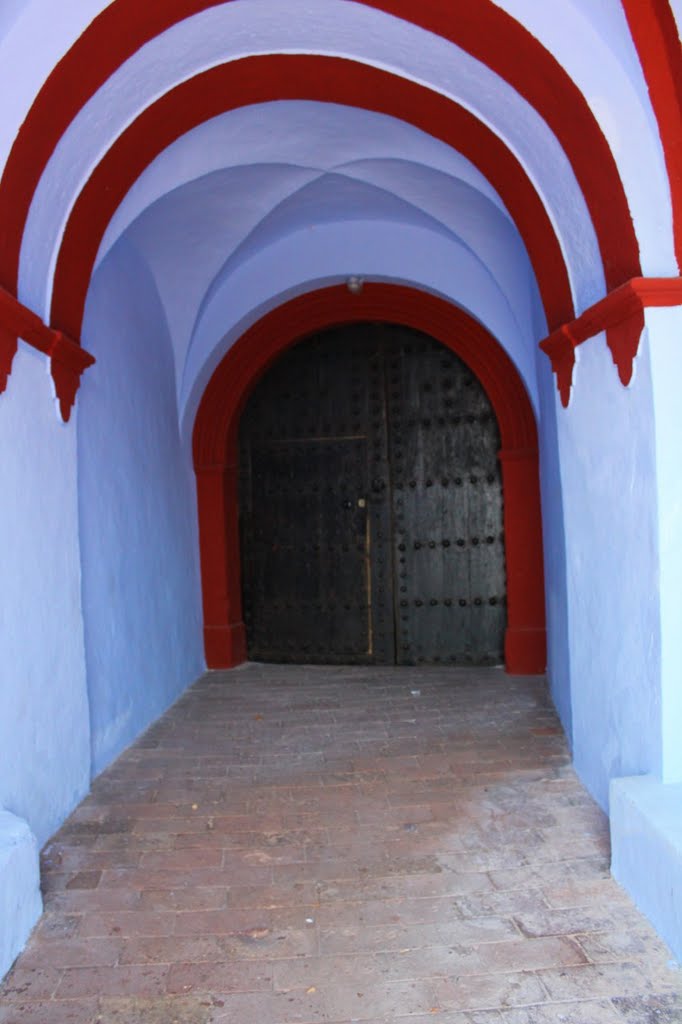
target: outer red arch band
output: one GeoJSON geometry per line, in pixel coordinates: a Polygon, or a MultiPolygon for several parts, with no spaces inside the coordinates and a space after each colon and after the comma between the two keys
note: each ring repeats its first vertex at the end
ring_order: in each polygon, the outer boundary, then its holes
{"type": "Polygon", "coordinates": [[[646,79],[661,137],[669,179],[672,205],[676,256],[679,270],[682,270],[682,53],[677,25],[673,13],[667,0],[622,0],[630,29],[646,79]]]}
{"type": "MultiPolygon", "coordinates": [[[[603,258],[608,289],[641,273],[636,239],[626,199],[613,157],[583,95],[548,51],[527,30],[490,0],[476,0],[475,4],[457,5],[456,13],[450,0],[421,0],[418,16],[410,0],[363,0],[370,5],[442,35],[497,72],[536,108],[562,143],[573,166],[591,212],[603,258]]],[[[90,25],[55,68],[45,82],[19,132],[0,182],[0,282],[15,292],[22,235],[31,200],[41,176],[58,141],[79,110],[112,73],[141,46],[182,19],[219,4],[214,0],[152,0],[141,7],[136,0],[114,0],[90,25]]]]}
{"type": "Polygon", "coordinates": [[[542,673],[546,662],[544,579],[536,423],[529,400],[514,364],[488,331],[462,310],[436,296],[403,286],[369,283],[360,295],[352,297],[345,287],[331,287],[299,297],[275,309],[255,324],[231,347],[215,371],[205,391],[197,413],[193,436],[193,454],[197,482],[206,658],[209,668],[229,667],[245,659],[246,652],[241,600],[237,478],[239,416],[253,387],[279,354],[305,335],[326,327],[363,321],[390,321],[421,330],[447,345],[465,361],[484,386],[497,415],[502,441],[501,461],[504,493],[508,616],[505,650],[506,669],[513,673],[542,673]]]}
{"type": "Polygon", "coordinates": [[[500,139],[474,116],[442,95],[373,67],[338,58],[301,55],[270,55],[246,58],[210,69],[174,88],[146,110],[123,133],[97,167],[80,193],[65,229],[55,271],[50,322],[79,337],[90,276],[105,227],[130,187],[152,159],[176,138],[199,123],[234,107],[276,99],[311,99],[355,106],[398,116],[459,149],[475,163],[498,190],[522,234],[535,270],[550,328],[575,317],[568,275],[561,250],[545,208],[522,168],[500,139]]]}

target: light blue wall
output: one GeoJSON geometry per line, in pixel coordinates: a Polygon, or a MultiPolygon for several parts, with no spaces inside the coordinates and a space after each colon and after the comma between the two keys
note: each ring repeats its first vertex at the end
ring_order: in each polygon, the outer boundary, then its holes
{"type": "MultiPolygon", "coordinates": [[[[638,693],[641,703],[644,738],[651,744],[648,766],[640,759],[638,774],[611,781],[610,796],[612,871],[637,904],[646,913],[678,959],[682,957],[682,690],[680,686],[679,643],[682,603],[682,499],[680,397],[682,389],[682,368],[679,357],[679,341],[682,330],[682,308],[654,308],[645,310],[646,326],[641,342],[642,362],[649,370],[654,414],[647,419],[642,409],[641,428],[647,427],[655,447],[656,491],[649,477],[641,477],[641,490],[650,492],[650,514],[656,516],[659,572],[653,596],[659,603],[659,631],[655,655],[650,658],[652,669],[660,671],[660,679],[642,676],[638,693]],[[652,708],[658,720],[651,724],[652,708]]],[[[641,604],[646,611],[652,600],[651,581],[642,579],[641,604]]]]}
{"type": "Polygon", "coordinates": [[[52,397],[46,358],[21,344],[5,394],[0,395],[0,580],[0,806],[27,821],[41,846],[88,790],[90,774],[89,732],[81,608],[76,475],[76,412],[67,426],[60,422],[52,397]]]}
{"type": "Polygon", "coordinates": [[[619,380],[603,335],[580,345],[570,408],[556,409],[566,536],[568,624],[570,651],[573,751],[577,772],[603,808],[607,808],[609,779],[660,770],[660,628],[659,621],[656,474],[650,365],[647,345],[641,345],[633,384],[625,389],[619,380]]]}
{"type": "Polygon", "coordinates": [[[80,512],[85,640],[89,692],[93,775],[101,770],[180,694],[204,668],[194,480],[188,453],[180,448],[173,362],[166,323],[152,276],[132,245],[121,241],[94,278],[87,303],[83,341],[98,361],[81,399],[78,439],[80,512]]]}
{"type": "Polygon", "coordinates": [[[21,12],[21,10],[24,5],[24,0],[3,0],[3,4],[0,8],[0,37],[9,31],[21,12]]]}
{"type": "Polygon", "coordinates": [[[682,335],[682,308],[653,308],[646,311],[646,328],[644,342],[649,352],[655,413],[656,459],[658,498],[660,579],[659,584],[661,624],[661,762],[659,776],[664,783],[682,783],[682,687],[680,679],[680,631],[682,623],[682,475],[680,463],[682,448],[682,423],[680,415],[680,397],[682,393],[682,367],[679,348],[682,335]]]}

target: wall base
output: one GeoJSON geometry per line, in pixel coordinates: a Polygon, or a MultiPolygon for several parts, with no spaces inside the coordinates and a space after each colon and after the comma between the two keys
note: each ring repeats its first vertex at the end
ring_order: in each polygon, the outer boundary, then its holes
{"type": "Polygon", "coordinates": [[[33,928],[42,913],[42,900],[40,892],[39,856],[36,839],[25,821],[6,811],[0,809],[0,979],[4,976],[24,947],[33,928]]]}
{"type": "Polygon", "coordinates": [[[546,633],[545,628],[520,628],[508,627],[505,634],[505,665],[507,673],[515,675],[533,675],[544,674],[547,662],[546,633]]]}
{"type": "Polygon", "coordinates": [[[612,780],[610,786],[610,819],[612,850],[612,872],[617,881],[626,889],[639,909],[646,915],[669,946],[677,959],[682,961],[682,784],[664,784],[651,776],[639,776],[612,780]]]}
{"type": "Polygon", "coordinates": [[[243,663],[246,659],[247,655],[246,630],[243,621],[226,626],[204,626],[204,639],[207,668],[212,669],[231,668],[243,663]]]}

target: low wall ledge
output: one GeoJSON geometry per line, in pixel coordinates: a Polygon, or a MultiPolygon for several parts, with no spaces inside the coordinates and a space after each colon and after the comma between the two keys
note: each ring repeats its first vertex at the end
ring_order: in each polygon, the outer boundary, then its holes
{"type": "Polygon", "coordinates": [[[4,976],[25,945],[34,926],[42,913],[42,900],[40,892],[39,853],[36,839],[26,821],[5,810],[0,809],[0,979],[4,976]]]}
{"type": "Polygon", "coordinates": [[[637,906],[649,919],[670,947],[678,961],[682,961],[682,783],[663,783],[653,775],[612,779],[610,786],[610,818],[613,876],[628,892],[637,906]]]}

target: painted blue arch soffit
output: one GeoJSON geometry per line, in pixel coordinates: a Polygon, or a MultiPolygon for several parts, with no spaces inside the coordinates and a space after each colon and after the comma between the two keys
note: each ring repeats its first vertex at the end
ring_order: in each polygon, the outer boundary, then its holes
{"type": "MultiPolygon", "coordinates": [[[[300,245],[289,257],[296,263],[304,260],[304,248],[318,245],[318,236],[327,224],[374,222],[381,250],[381,224],[401,225],[404,245],[413,228],[462,246],[476,260],[500,293],[495,302],[509,307],[517,336],[531,349],[545,326],[529,261],[517,231],[490,201],[467,185],[438,173],[411,168],[410,190],[421,207],[384,188],[358,179],[360,168],[354,168],[355,178],[334,172],[312,178],[299,168],[250,167],[218,172],[175,190],[139,218],[127,232],[153,268],[174,335],[173,344],[178,372],[184,363],[183,389],[193,386],[187,379],[188,359],[199,323],[227,280],[246,263],[257,264],[259,256],[285,237],[297,234],[300,245]],[[268,203],[258,199],[258,184],[267,193],[268,203]],[[301,186],[290,192],[292,178],[301,186]],[[277,203],[272,200],[284,191],[284,197],[277,203]]],[[[382,276],[385,257],[378,251],[370,276],[382,276]]],[[[459,281],[454,273],[447,296],[457,301],[459,281]]],[[[381,168],[373,161],[375,181],[381,168]]],[[[395,180],[397,161],[390,166],[395,180]]]]}
{"type": "MultiPolygon", "coordinates": [[[[535,282],[523,242],[494,188],[469,161],[442,143],[395,119],[331,105],[308,103],[272,103],[249,110],[256,123],[241,109],[191,131],[157,158],[132,189],[112,221],[100,251],[100,260],[121,232],[134,242],[154,273],[171,328],[179,388],[186,389],[187,353],[198,323],[224,278],[283,236],[306,229],[310,235],[323,225],[341,221],[372,220],[425,228],[468,247],[500,287],[501,301],[512,308],[519,334],[530,346],[546,331],[535,282]],[[310,131],[299,143],[298,162],[275,160],[281,151],[292,157],[291,132],[281,132],[283,117],[278,118],[280,137],[276,146],[263,124],[270,125],[273,109],[293,115],[299,128],[305,123],[310,131]],[[263,156],[263,162],[233,163],[248,153],[263,156]],[[225,119],[231,121],[229,134],[237,147],[226,146],[225,119]],[[315,166],[300,162],[302,157],[315,155],[315,166]],[[312,122],[299,118],[312,114],[312,122]],[[199,173],[207,165],[213,170],[199,173]]],[[[457,282],[453,280],[447,296],[457,301],[457,282]]],[[[381,261],[372,270],[381,276],[381,261]]]]}
{"type": "Polygon", "coordinates": [[[504,210],[504,205],[495,190],[471,161],[445,143],[398,119],[366,110],[313,101],[273,101],[235,109],[206,121],[183,135],[159,154],[133,185],[111,221],[100,246],[98,261],[102,260],[115,241],[135,219],[158,199],[180,186],[219,170],[257,165],[280,165],[308,170],[311,174],[340,170],[371,160],[394,160],[439,171],[448,176],[467,182],[504,210]]]}
{"type": "MultiPolygon", "coordinates": [[[[533,331],[532,308],[529,302],[529,278],[532,272],[525,249],[518,233],[505,218],[501,218],[490,202],[466,184],[412,165],[414,189],[402,188],[399,181],[390,189],[360,179],[361,167],[354,167],[355,178],[338,172],[325,174],[306,184],[271,210],[233,251],[209,286],[197,314],[197,322],[224,279],[242,263],[281,237],[306,228],[312,231],[327,223],[372,219],[392,221],[407,226],[418,226],[458,241],[482,262],[496,281],[513,309],[522,334],[530,339],[533,331]],[[416,196],[414,200],[404,198],[411,193],[416,196]]],[[[372,170],[379,171],[386,169],[373,162],[372,170]]]]}
{"type": "Polygon", "coordinates": [[[285,301],[309,291],[343,282],[354,272],[366,279],[412,286],[439,296],[460,307],[482,323],[500,341],[519,370],[533,405],[537,408],[536,346],[524,342],[511,308],[489,270],[459,239],[415,225],[369,219],[321,224],[311,233],[306,227],[279,238],[254,258],[244,261],[225,278],[197,325],[185,366],[179,396],[183,435],[191,430],[191,422],[201,394],[218,362],[236,339],[259,318],[285,301]]]}

